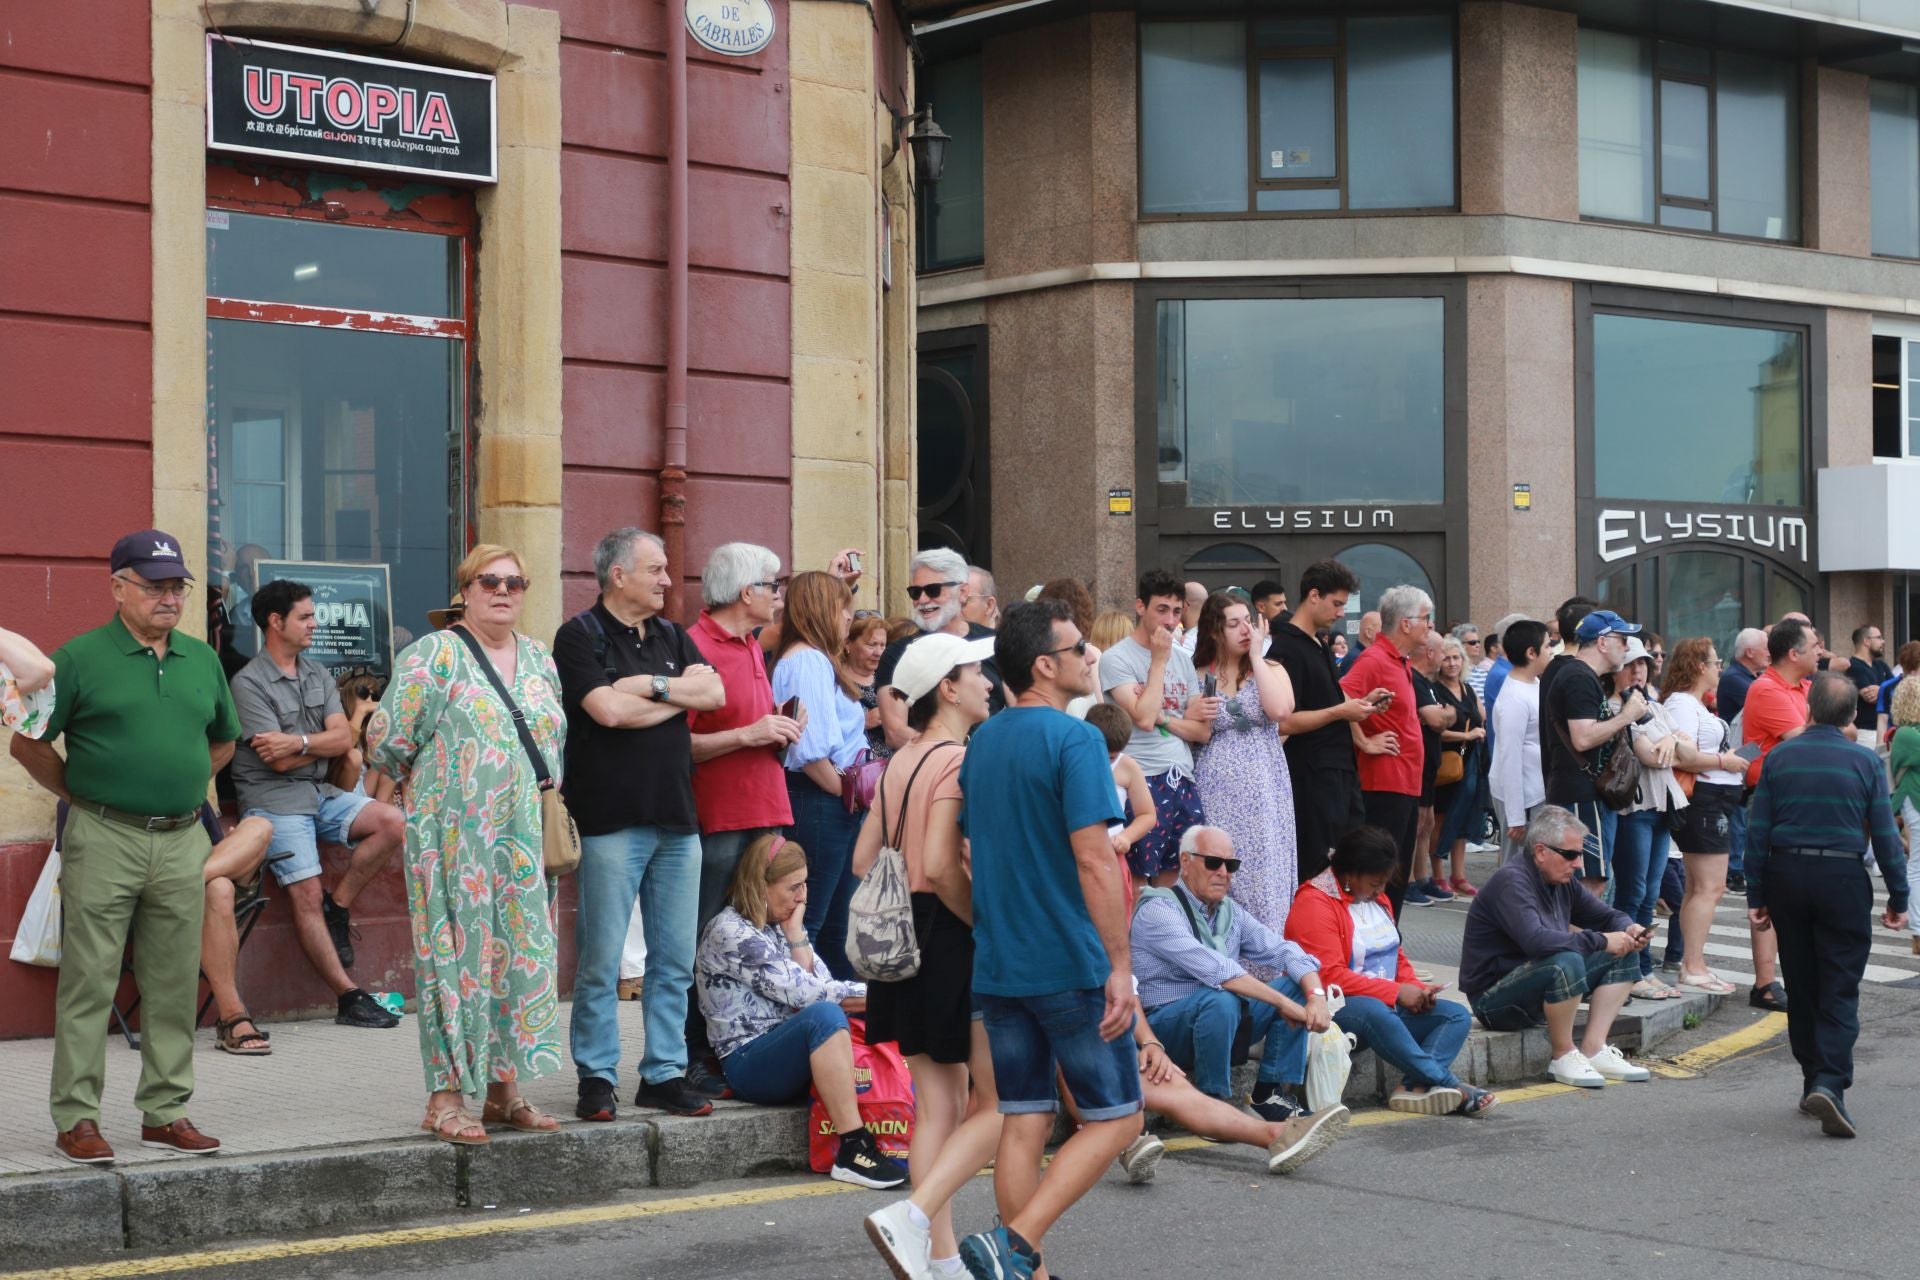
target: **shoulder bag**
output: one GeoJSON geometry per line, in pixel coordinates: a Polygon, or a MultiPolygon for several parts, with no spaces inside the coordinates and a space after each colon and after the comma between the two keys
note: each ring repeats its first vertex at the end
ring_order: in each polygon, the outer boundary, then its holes
{"type": "Polygon", "coordinates": [[[1593,780],[1597,801],[1613,811],[1625,811],[1635,802],[1641,775],[1641,765],[1631,748],[1630,742],[1622,742],[1618,736],[1597,750],[1612,746],[1604,764],[1597,769],[1586,764],[1585,755],[1574,748],[1564,723],[1555,718],[1553,724],[1563,743],[1593,780]]]}
{"type": "Polygon", "coordinates": [[[883,844],[874,865],[859,883],[850,900],[845,948],[848,962],[860,979],[875,982],[901,982],[918,975],[921,957],[915,929],[908,872],[902,851],[911,790],[918,774],[940,747],[958,743],[941,743],[929,748],[908,778],[901,800],[898,821],[889,833],[884,785],[879,788],[878,803],[883,844]]]}
{"type": "Polygon", "coordinates": [[[520,740],[534,771],[541,801],[544,873],[552,878],[570,874],[578,867],[581,857],[581,843],[577,828],[548,770],[543,756],[526,722],[524,713],[515,701],[476,638],[463,625],[450,628],[466,643],[476,662],[508,709],[520,740]]]}

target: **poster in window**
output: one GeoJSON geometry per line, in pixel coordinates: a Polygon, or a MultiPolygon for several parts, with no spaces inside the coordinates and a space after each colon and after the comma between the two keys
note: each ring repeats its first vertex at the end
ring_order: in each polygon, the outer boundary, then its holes
{"type": "Polygon", "coordinates": [[[306,654],[339,677],[350,669],[386,677],[391,674],[393,650],[390,574],[388,565],[274,560],[260,560],[255,567],[259,584],[288,579],[311,588],[316,617],[314,639],[306,654]]]}

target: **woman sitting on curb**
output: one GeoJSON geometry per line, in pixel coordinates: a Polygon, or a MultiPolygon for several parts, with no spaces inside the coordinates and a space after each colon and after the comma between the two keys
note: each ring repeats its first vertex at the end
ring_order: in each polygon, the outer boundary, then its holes
{"type": "Polygon", "coordinates": [[[865,1011],[865,984],[836,980],[813,950],[803,925],[808,867],[804,849],[778,834],[768,834],[749,845],[736,868],[728,893],[728,905],[706,928],[697,951],[696,983],[700,1007],[726,1078],[738,1098],[767,1106],[805,1099],[810,1084],[816,1088],[841,1141],[830,1175],[833,1179],[880,1190],[904,1184],[907,1170],[882,1154],[858,1112],[848,1013],[865,1011]]]}
{"type": "Polygon", "coordinates": [[[1494,1093],[1463,1083],[1450,1068],[1470,1032],[1471,1013],[1464,1005],[1438,1000],[1442,988],[1421,984],[1403,951],[1384,888],[1399,864],[1395,839],[1381,828],[1365,825],[1343,836],[1333,852],[1329,869],[1300,887],[1287,920],[1286,936],[1319,961],[1323,984],[1343,990],[1346,1004],[1333,1015],[1335,1024],[1405,1074],[1402,1084],[1388,1097],[1390,1109],[1420,1114],[1480,1116],[1498,1102],[1494,1093]]]}

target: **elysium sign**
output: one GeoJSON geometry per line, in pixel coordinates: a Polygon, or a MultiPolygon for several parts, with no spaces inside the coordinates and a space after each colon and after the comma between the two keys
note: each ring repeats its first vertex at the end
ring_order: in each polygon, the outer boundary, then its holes
{"type": "Polygon", "coordinates": [[[489,75],[209,34],[207,38],[207,143],[209,150],[486,183],[495,182],[495,80],[489,75]]]}
{"type": "Polygon", "coordinates": [[[1749,546],[1768,551],[1782,558],[1793,559],[1795,552],[1802,563],[1809,562],[1808,522],[1803,517],[1772,514],[1601,509],[1596,517],[1596,546],[1599,560],[1609,563],[1641,554],[1647,548],[1664,542],[1711,541],[1749,546]]]}
{"type": "Polygon", "coordinates": [[[1213,528],[1224,531],[1235,530],[1274,533],[1302,533],[1395,528],[1395,513],[1391,508],[1350,506],[1322,508],[1235,508],[1214,510],[1211,514],[1213,528]]]}
{"type": "Polygon", "coordinates": [[[771,42],[775,31],[775,17],[769,0],[685,0],[685,18],[688,30],[695,40],[709,51],[731,56],[748,56],[759,52],[771,42]]]}

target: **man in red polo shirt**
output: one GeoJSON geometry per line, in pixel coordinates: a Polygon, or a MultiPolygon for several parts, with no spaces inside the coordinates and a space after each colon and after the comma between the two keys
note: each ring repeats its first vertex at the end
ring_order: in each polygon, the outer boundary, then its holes
{"type": "MultiPolygon", "coordinates": [[[[1769,666],[1751,684],[1741,715],[1743,742],[1759,746],[1761,754],[1748,766],[1746,781],[1749,788],[1757,784],[1765,758],[1781,742],[1797,736],[1806,728],[1808,716],[1807,680],[1818,670],[1823,650],[1817,630],[1796,615],[1789,615],[1769,631],[1767,643],[1769,666]]],[[[1751,1006],[1771,1011],[1785,1011],[1788,996],[1777,975],[1778,938],[1771,930],[1750,930],[1755,976],[1749,998],[1751,1006]]]]}
{"type": "Polygon", "coordinates": [[[1412,863],[1424,766],[1424,745],[1409,669],[1409,656],[1423,644],[1432,627],[1433,605],[1430,595],[1416,587],[1401,584],[1384,591],[1379,603],[1380,626],[1377,638],[1348,666],[1339,683],[1350,697],[1362,697],[1382,709],[1365,722],[1371,735],[1356,722],[1352,727],[1366,822],[1384,828],[1395,838],[1402,874],[1389,884],[1388,892],[1396,920],[1400,914],[1402,895],[1412,863]]]}
{"type": "MultiPolygon", "coordinates": [[[[720,911],[727,886],[744,849],[758,836],[792,823],[781,753],[800,736],[800,721],[775,714],[769,676],[756,632],[772,623],[778,598],[784,588],[779,557],[765,547],[733,542],[716,548],[701,572],[705,609],[690,630],[702,654],[719,675],[726,695],[722,707],[689,713],[694,769],[692,781],[702,849],[697,934],[720,911]]],[[[687,1030],[690,1084],[716,1097],[727,1088],[711,1052],[697,1000],[690,1002],[687,1030]]]]}

